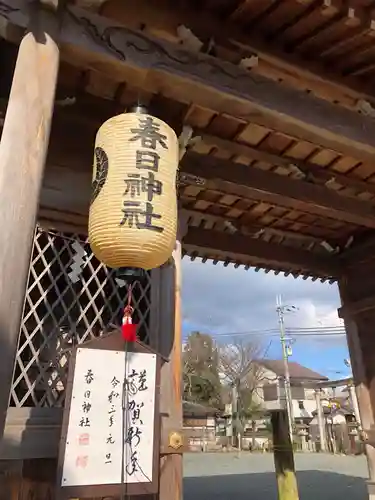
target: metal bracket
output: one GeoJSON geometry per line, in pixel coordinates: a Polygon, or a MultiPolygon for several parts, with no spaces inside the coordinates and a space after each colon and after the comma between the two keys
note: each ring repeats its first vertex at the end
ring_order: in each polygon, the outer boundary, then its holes
{"type": "Polygon", "coordinates": [[[162,437],[160,451],[162,455],[168,454],[172,454],[181,453],[188,451],[188,449],[184,435],[182,429],[170,429],[162,433],[162,437]]]}
{"type": "Polygon", "coordinates": [[[169,435],[168,443],[170,447],[176,450],[180,449],[183,445],[183,435],[178,432],[171,432],[169,435]]]}

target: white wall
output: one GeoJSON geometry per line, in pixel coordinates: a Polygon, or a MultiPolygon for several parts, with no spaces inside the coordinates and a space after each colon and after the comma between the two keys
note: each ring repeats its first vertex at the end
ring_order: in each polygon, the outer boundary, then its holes
{"type": "Polygon", "coordinates": [[[295,400],[292,401],[293,409],[293,414],[294,418],[311,418],[312,416],[312,412],[316,410],[316,404],[314,400],[306,399],[304,399],[303,402],[304,409],[300,409],[299,406],[299,401],[295,400]]]}
{"type": "MultiPolygon", "coordinates": [[[[305,398],[303,401],[303,405],[304,409],[299,408],[299,401],[294,399],[292,400],[293,412],[294,418],[312,418],[312,412],[316,410],[315,393],[314,389],[305,388],[305,398]]],[[[283,398],[279,386],[278,391],[279,399],[272,401],[263,401],[263,389],[259,388],[257,392],[259,396],[259,402],[267,409],[272,410],[277,409],[284,408],[286,403],[285,398],[283,398]]],[[[268,370],[264,370],[263,377],[262,385],[267,383],[275,383],[279,384],[278,379],[274,372],[268,370]]]]}
{"type": "MultiPolygon", "coordinates": [[[[260,377],[259,386],[256,390],[254,396],[254,401],[258,404],[262,405],[266,409],[280,409],[280,403],[279,399],[272,401],[264,401],[264,392],[262,386],[272,383],[278,383],[278,379],[275,373],[262,367],[261,370],[260,377]]],[[[278,393],[279,395],[279,388],[278,393]]]]}

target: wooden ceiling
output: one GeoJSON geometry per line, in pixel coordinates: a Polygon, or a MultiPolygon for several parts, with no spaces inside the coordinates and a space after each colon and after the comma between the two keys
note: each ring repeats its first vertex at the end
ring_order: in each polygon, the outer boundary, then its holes
{"type": "Polygon", "coordinates": [[[244,59],[254,73],[259,73],[279,82],[313,93],[332,102],[364,112],[369,111],[362,101],[374,102],[372,84],[375,77],[375,51],[373,44],[375,33],[375,1],[365,0],[201,0],[193,2],[189,0],[160,0],[141,0],[137,2],[128,2],[125,10],[122,0],[110,0],[105,2],[97,0],[84,0],[88,4],[100,6],[100,13],[136,29],[140,28],[163,39],[194,47],[194,42],[181,27],[187,28],[202,44],[201,50],[237,64],[244,59]]]}
{"type": "MultiPolygon", "coordinates": [[[[358,78],[358,84],[361,80],[369,88],[375,77],[375,51],[373,42],[375,33],[375,2],[371,0],[357,0],[351,1],[331,0],[204,0],[195,3],[197,9],[204,15],[212,15],[221,20],[233,24],[249,36],[249,40],[259,41],[268,46],[304,60],[307,67],[314,62],[343,78],[358,78]]],[[[191,2],[184,1],[186,5],[191,2]]]]}
{"type": "MultiPolygon", "coordinates": [[[[375,54],[371,47],[372,26],[370,9],[374,1],[349,2],[306,0],[247,0],[208,0],[200,2],[158,2],[158,10],[152,0],[125,3],[111,0],[100,5],[100,15],[166,43],[169,57],[175,45],[178,56],[195,53],[198,62],[231,72],[231,80],[219,89],[221,75],[201,70],[190,62],[188,69],[175,71],[161,52],[153,66],[142,65],[127,44],[127,60],[115,67],[96,62],[68,42],[73,38],[72,29],[62,49],[63,62],[61,66],[50,149],[40,207],[40,221],[51,227],[85,232],[87,224],[93,144],[96,130],[103,121],[139,99],[156,115],[168,122],[179,133],[186,124],[193,128],[193,138],[181,163],[179,203],[189,222],[189,229],[183,243],[184,253],[194,258],[254,267],[308,277],[333,280],[342,275],[345,254],[373,236],[375,226],[375,122],[372,117],[373,101],[371,59],[375,54]],[[191,30],[202,42],[198,50],[193,38],[180,28],[181,24],[191,30]],[[368,61],[368,71],[351,70],[359,61],[368,61]]],[[[85,0],[85,7],[99,7],[99,2],[85,0]]],[[[1,52],[9,54],[9,47],[1,52]]]]}

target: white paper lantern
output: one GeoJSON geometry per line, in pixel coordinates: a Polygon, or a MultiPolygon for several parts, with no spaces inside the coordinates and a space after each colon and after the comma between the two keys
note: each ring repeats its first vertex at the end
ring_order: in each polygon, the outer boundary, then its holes
{"type": "Polygon", "coordinates": [[[91,248],[96,257],[111,268],[132,267],[147,269],[157,268],[170,258],[176,241],[177,221],[176,178],[179,159],[179,149],[177,135],[164,121],[138,110],[134,112],[126,113],[114,117],[105,122],[98,131],[96,138],[94,159],[93,188],[89,217],[89,239],[91,248]]]}

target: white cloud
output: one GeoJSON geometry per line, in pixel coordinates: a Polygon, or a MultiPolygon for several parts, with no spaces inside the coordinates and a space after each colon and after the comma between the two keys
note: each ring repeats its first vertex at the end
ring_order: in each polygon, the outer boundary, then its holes
{"type": "Polygon", "coordinates": [[[281,275],[276,276],[272,273],[267,274],[261,271],[257,273],[253,270],[235,269],[230,266],[226,268],[219,264],[215,266],[208,262],[204,264],[197,260],[193,262],[184,258],[183,263],[183,317],[186,324],[217,333],[244,332],[277,328],[276,299],[277,294],[282,294],[284,303],[298,306],[298,311],[286,317],[286,324],[291,327],[306,328],[324,326],[335,326],[340,324],[337,314],[337,309],[340,303],[337,286],[326,283],[314,282],[281,275]]]}
{"type": "Polygon", "coordinates": [[[331,303],[321,303],[314,297],[310,298],[297,299],[294,303],[299,309],[295,312],[287,316],[288,325],[292,327],[305,328],[343,327],[343,321],[338,317],[336,305],[331,303]]]}

